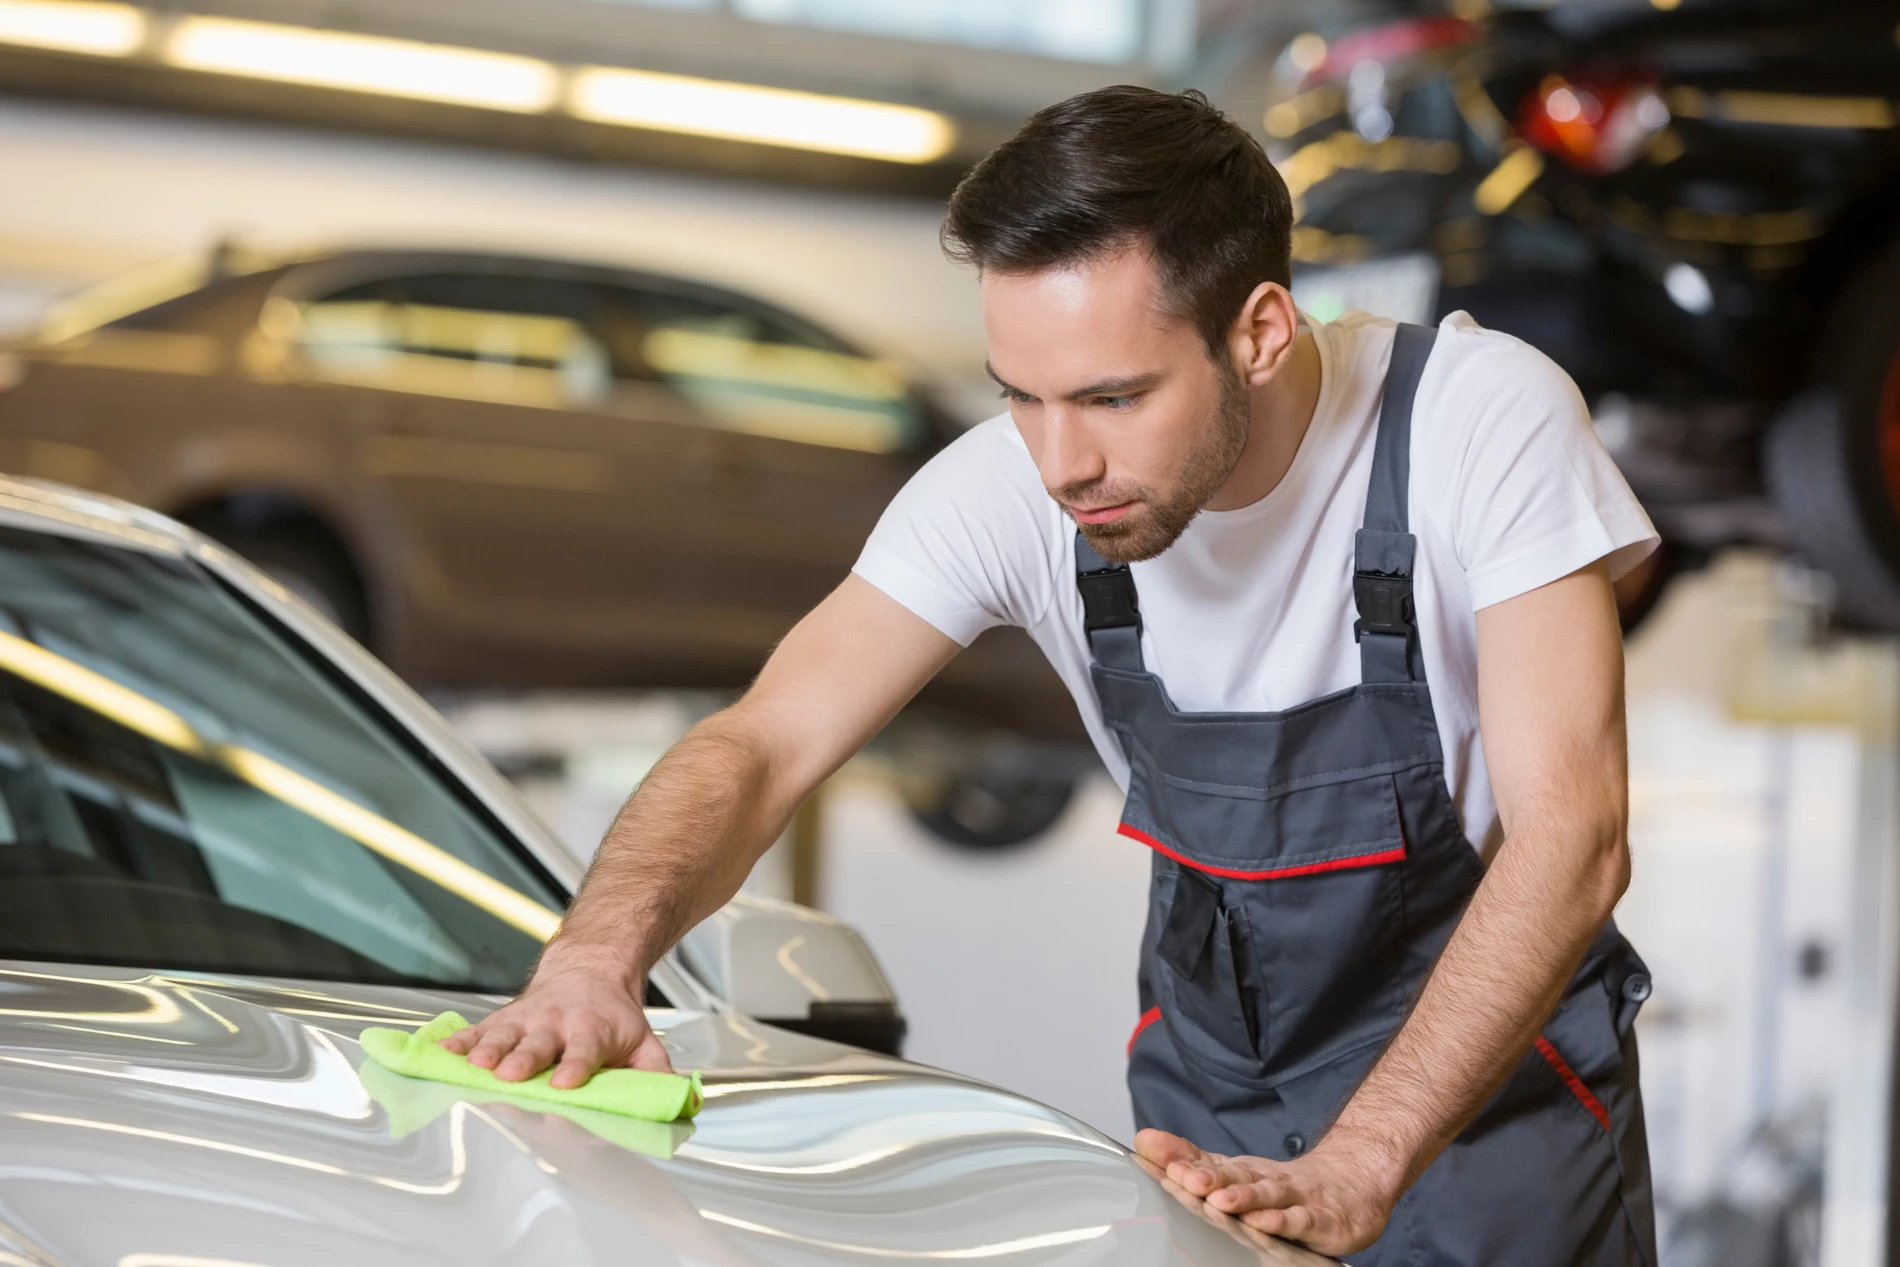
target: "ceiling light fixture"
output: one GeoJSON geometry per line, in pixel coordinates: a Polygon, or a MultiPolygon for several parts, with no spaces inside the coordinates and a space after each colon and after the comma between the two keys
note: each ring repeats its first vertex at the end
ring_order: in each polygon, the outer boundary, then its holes
{"type": "Polygon", "coordinates": [[[105,56],[126,56],[137,50],[146,36],[146,19],[142,11],[129,5],[88,0],[0,0],[0,43],[105,56]]]}
{"type": "Polygon", "coordinates": [[[558,100],[559,74],[553,65],[540,59],[465,48],[291,26],[209,17],[188,17],[178,22],[164,52],[165,61],[180,68],[524,113],[544,112],[558,100]]]}
{"type": "Polygon", "coordinates": [[[952,120],[937,112],[916,107],[661,73],[589,66],[574,73],[567,106],[574,115],[589,121],[916,164],[932,162],[948,153],[956,139],[952,120]]]}
{"type": "MultiPolygon", "coordinates": [[[[181,69],[522,113],[549,112],[562,104],[563,69],[542,59],[477,49],[289,25],[189,14],[178,19],[161,41],[160,59],[181,69]]],[[[933,163],[949,153],[957,140],[956,124],[944,113],[914,106],[632,69],[594,66],[576,69],[567,77],[566,108],[572,115],[591,122],[914,164],[933,163]]],[[[147,39],[148,16],[136,6],[93,0],[0,0],[0,43],[117,56],[135,54],[147,39]]]]}

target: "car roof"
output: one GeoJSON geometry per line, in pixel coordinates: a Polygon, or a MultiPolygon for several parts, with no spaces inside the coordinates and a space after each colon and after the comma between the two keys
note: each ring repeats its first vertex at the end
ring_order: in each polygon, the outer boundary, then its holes
{"type": "Polygon", "coordinates": [[[607,278],[673,285],[731,293],[727,288],[709,285],[686,277],[581,258],[468,248],[416,246],[412,247],[363,245],[323,250],[284,256],[276,264],[283,269],[302,269],[333,264],[373,264],[412,268],[417,266],[470,268],[478,271],[529,270],[595,278],[607,278]]]}
{"type": "Polygon", "coordinates": [[[861,354],[871,353],[799,310],[749,291],[687,276],[577,258],[462,247],[362,245],[268,254],[225,247],[204,257],[170,259],[85,289],[57,303],[39,321],[30,342],[49,345],[114,324],[142,319],[161,310],[186,313],[186,325],[196,325],[237,295],[247,327],[268,295],[281,294],[296,301],[319,297],[317,292],[423,273],[524,274],[591,285],[617,285],[707,301],[767,315],[839,349],[861,354]]]}
{"type": "Polygon", "coordinates": [[[0,513],[11,525],[71,536],[76,530],[110,538],[116,544],[173,554],[184,554],[203,539],[187,526],[156,512],[112,496],[39,479],[0,474],[0,513]]]}
{"type": "Polygon", "coordinates": [[[270,277],[272,287],[288,285],[294,295],[309,278],[328,285],[427,272],[447,271],[502,274],[521,273],[590,284],[615,284],[697,298],[767,313],[839,346],[865,352],[803,312],[749,291],[688,276],[568,257],[460,248],[369,246],[365,245],[286,256],[253,275],[270,277]]]}

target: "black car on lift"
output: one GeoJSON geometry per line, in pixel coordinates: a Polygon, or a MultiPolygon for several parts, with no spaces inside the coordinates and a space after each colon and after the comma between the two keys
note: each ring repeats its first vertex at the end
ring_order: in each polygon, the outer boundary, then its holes
{"type": "Polygon", "coordinates": [[[1728,543],[1788,545],[1834,576],[1837,611],[1855,622],[1900,628],[1900,5],[1890,0],[1581,0],[1493,11],[1481,0],[1465,0],[1456,16],[1418,17],[1292,44],[1281,62],[1282,87],[1265,123],[1296,199],[1296,295],[1316,315],[1352,305],[1428,319],[1458,310],[1537,345],[1571,373],[1590,400],[1600,431],[1666,538],[1653,569],[1626,593],[1626,621],[1640,617],[1675,570],[1728,543]]]}

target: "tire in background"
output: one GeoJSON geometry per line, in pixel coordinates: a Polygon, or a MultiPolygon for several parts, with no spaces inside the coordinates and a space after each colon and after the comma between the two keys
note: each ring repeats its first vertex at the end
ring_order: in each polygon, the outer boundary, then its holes
{"type": "Polygon", "coordinates": [[[1816,386],[1786,404],[1769,427],[1764,448],[1764,477],[1797,553],[1828,572],[1836,584],[1836,611],[1856,624],[1900,630],[1900,297],[1900,245],[1888,250],[1842,298],[1824,336],[1816,386]]]}
{"type": "Polygon", "coordinates": [[[913,816],[930,833],[947,844],[980,851],[1001,849],[1025,843],[1051,829],[1060,819],[1075,795],[1077,780],[1072,776],[1030,770],[1013,771],[992,766],[959,772],[931,783],[926,788],[908,787],[906,793],[913,816]]]}

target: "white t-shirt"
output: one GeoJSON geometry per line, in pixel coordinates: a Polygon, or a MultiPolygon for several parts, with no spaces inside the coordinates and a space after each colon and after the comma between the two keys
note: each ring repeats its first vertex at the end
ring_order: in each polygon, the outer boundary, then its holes
{"type": "MultiPolygon", "coordinates": [[[[1418,539],[1414,591],[1423,655],[1453,798],[1469,840],[1487,855],[1498,825],[1478,730],[1476,612],[1607,557],[1618,577],[1653,549],[1657,534],[1595,434],[1579,389],[1551,360],[1522,342],[1455,313],[1444,319],[1416,396],[1411,441],[1410,528],[1418,539]]],[[[1353,311],[1328,324],[1309,323],[1320,355],[1321,385],[1314,417],[1285,478],[1266,496],[1242,509],[1201,512],[1169,551],[1132,567],[1144,621],[1143,657],[1182,711],[1281,711],[1361,681],[1351,590],[1355,534],[1363,519],[1377,418],[1395,323],[1353,311]]],[[[999,623],[1024,626],[1065,681],[1111,774],[1125,790],[1129,768],[1094,695],[1073,567],[1073,524],[1048,495],[1014,423],[1007,413],[973,428],[933,458],[891,502],[855,566],[854,572],[963,645],[999,623]]]]}

